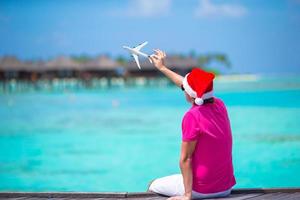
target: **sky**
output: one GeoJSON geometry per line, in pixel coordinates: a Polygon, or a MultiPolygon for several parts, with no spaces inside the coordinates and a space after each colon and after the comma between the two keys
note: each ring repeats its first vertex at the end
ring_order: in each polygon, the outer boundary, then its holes
{"type": "Polygon", "coordinates": [[[152,53],[153,48],[160,48],[169,54],[180,53],[187,54],[192,51],[199,54],[220,53],[225,53],[228,57],[232,64],[232,68],[224,70],[233,73],[289,74],[300,73],[300,0],[274,0],[268,1],[254,0],[138,0],[36,0],[0,0],[0,56],[7,55],[15,55],[22,59],[49,59],[59,55],[74,55],[87,54],[93,56],[100,54],[108,54],[114,57],[120,55],[127,56],[127,52],[120,48],[124,45],[134,46],[144,41],[150,42],[142,51],[152,53]]]}

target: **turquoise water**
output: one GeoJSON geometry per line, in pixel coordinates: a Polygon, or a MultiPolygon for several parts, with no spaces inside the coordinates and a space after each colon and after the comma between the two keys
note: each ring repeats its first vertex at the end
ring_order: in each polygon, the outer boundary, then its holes
{"type": "MultiPolygon", "coordinates": [[[[155,178],[179,172],[178,161],[181,135],[180,128],[182,115],[190,107],[185,101],[182,92],[174,87],[117,87],[110,89],[94,89],[64,92],[35,91],[19,93],[0,94],[0,191],[142,191],[146,190],[148,182],[155,178]]],[[[300,186],[300,77],[281,79],[274,77],[267,77],[254,81],[215,81],[215,92],[216,96],[223,99],[227,106],[231,121],[234,141],[233,153],[235,173],[237,181],[236,187],[275,187],[300,186]]]]}

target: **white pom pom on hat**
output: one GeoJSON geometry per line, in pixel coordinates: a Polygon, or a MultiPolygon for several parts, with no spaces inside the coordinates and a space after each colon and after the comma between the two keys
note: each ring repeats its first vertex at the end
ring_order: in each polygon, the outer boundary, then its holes
{"type": "Polygon", "coordinates": [[[201,98],[195,98],[195,104],[200,105],[202,105],[204,102],[205,101],[201,98]]]}
{"type": "Polygon", "coordinates": [[[215,77],[214,73],[207,72],[203,70],[198,68],[194,68],[191,72],[186,75],[183,80],[182,86],[187,93],[187,94],[193,98],[195,98],[195,104],[198,105],[202,105],[204,102],[204,100],[213,97],[213,80],[215,77]]]}

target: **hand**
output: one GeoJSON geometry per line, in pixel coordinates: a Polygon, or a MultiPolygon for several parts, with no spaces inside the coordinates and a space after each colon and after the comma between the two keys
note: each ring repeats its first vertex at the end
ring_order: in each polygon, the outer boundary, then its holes
{"type": "Polygon", "coordinates": [[[191,200],[191,198],[187,196],[183,195],[185,196],[176,196],[168,198],[167,200],[191,200]]]}
{"type": "Polygon", "coordinates": [[[163,70],[161,69],[165,68],[165,64],[164,64],[166,56],[166,53],[158,49],[154,50],[155,52],[155,54],[152,54],[150,57],[150,58],[152,61],[154,65],[158,70],[163,70]]]}

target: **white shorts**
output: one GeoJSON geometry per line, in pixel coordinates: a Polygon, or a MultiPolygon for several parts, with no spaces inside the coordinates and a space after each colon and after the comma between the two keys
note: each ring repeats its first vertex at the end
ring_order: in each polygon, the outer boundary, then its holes
{"type": "MultiPolygon", "coordinates": [[[[176,175],[172,175],[160,178],[154,180],[149,187],[149,191],[150,191],[167,196],[180,196],[184,195],[184,189],[183,178],[181,174],[174,174],[176,175]]],[[[192,191],[192,199],[222,197],[224,197],[230,195],[232,188],[228,189],[228,190],[221,192],[205,194],[194,191],[192,191]]]]}

